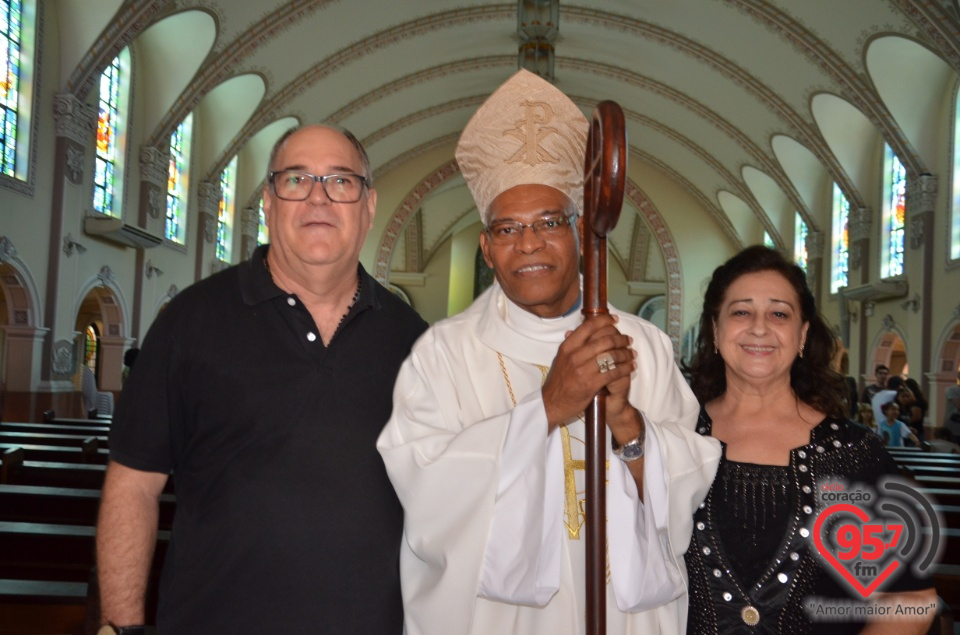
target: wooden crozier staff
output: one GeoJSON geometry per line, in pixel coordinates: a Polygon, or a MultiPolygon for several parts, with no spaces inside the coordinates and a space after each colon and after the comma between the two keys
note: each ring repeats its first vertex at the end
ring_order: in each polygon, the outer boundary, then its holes
{"type": "MultiPolygon", "coordinates": [[[[587,141],[584,178],[583,271],[583,313],[587,320],[607,313],[607,235],[615,226],[619,218],[623,199],[626,167],[626,136],[623,112],[619,105],[611,101],[602,101],[594,111],[587,141]]],[[[594,398],[586,413],[586,493],[585,516],[587,548],[586,553],[586,628],[588,635],[606,635],[606,517],[605,492],[606,470],[606,432],[605,399],[607,392],[604,388],[594,398]]]]}

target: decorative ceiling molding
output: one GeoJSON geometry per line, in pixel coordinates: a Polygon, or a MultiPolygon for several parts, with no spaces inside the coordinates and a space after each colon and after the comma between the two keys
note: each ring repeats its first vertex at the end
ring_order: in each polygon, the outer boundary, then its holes
{"type": "Polygon", "coordinates": [[[721,76],[740,86],[781,119],[827,168],[845,192],[849,191],[848,198],[860,199],[852,182],[829,148],[812,118],[808,121],[773,90],[740,66],[720,55],[718,51],[707,47],[661,27],[628,17],[577,7],[566,7],[563,14],[565,20],[585,22],[609,30],[623,32],[636,37],[651,40],[690,56],[717,72],[721,76]]]}
{"type": "Polygon", "coordinates": [[[647,226],[638,220],[634,225],[631,242],[631,249],[626,270],[628,281],[643,281],[645,277],[647,261],[649,257],[650,249],[651,235],[647,226]]]}
{"type": "Polygon", "coordinates": [[[683,304],[682,276],[679,251],[670,231],[658,209],[636,185],[633,181],[627,178],[624,196],[637,208],[655,237],[663,255],[667,278],[666,283],[668,302],[666,332],[672,341],[675,357],[679,359],[680,353],[682,308],[683,304]]]}
{"type": "MultiPolygon", "coordinates": [[[[755,143],[740,129],[708,107],[687,95],[660,82],[625,69],[603,65],[583,60],[564,60],[564,65],[585,72],[607,76],[621,83],[626,83],[651,92],[676,103],[708,122],[714,127],[732,139],[759,163],[759,168],[773,178],[803,217],[808,226],[816,227],[817,223],[775,156],[765,151],[755,143]]],[[[578,103],[595,105],[597,101],[584,97],[571,97],[578,103]]],[[[637,120],[644,119],[653,121],[633,111],[624,114],[637,120]]]]}
{"type": "Polygon", "coordinates": [[[935,3],[928,0],[895,0],[895,3],[904,13],[921,31],[926,36],[956,73],[960,74],[960,20],[956,14],[935,3]]]}
{"type": "MultiPolygon", "coordinates": [[[[397,43],[428,34],[434,30],[489,20],[516,19],[516,5],[491,5],[493,6],[459,9],[416,19],[380,32],[332,54],[297,77],[265,100],[236,138],[243,142],[257,130],[279,116],[286,104],[324,78],[370,54],[397,43]]],[[[515,55],[509,58],[516,62],[515,55]]],[[[212,85],[203,92],[211,90],[212,85]]]]}
{"type": "Polygon", "coordinates": [[[762,0],[727,0],[740,10],[752,16],[759,22],[766,25],[782,39],[788,42],[825,72],[831,79],[843,88],[842,95],[877,127],[902,161],[909,173],[919,174],[928,171],[919,156],[898,125],[867,77],[864,69],[855,69],[845,62],[841,55],[832,49],[829,42],[817,37],[807,28],[770,3],[762,0]]]}
{"type": "Polygon", "coordinates": [[[380,167],[373,170],[374,182],[381,176],[390,172],[405,163],[412,161],[426,153],[449,144],[456,143],[460,135],[459,130],[426,142],[408,150],[381,165],[380,167]]]}
{"type": "Polygon", "coordinates": [[[433,190],[447,180],[460,172],[459,167],[455,160],[450,160],[419,182],[407,195],[390,217],[376,253],[374,272],[375,278],[386,286],[388,282],[389,266],[396,245],[409,218],[420,209],[421,203],[433,190]]]}
{"type": "Polygon", "coordinates": [[[152,133],[148,145],[156,145],[168,137],[186,114],[193,111],[207,93],[228,77],[235,73],[234,69],[263,45],[276,37],[278,33],[300,22],[314,12],[337,0],[296,0],[268,11],[263,18],[255,22],[216,55],[212,56],[210,63],[203,66],[198,74],[176,101],[152,133]]]}
{"type": "Polygon", "coordinates": [[[66,91],[75,95],[81,100],[85,100],[91,88],[99,85],[98,77],[106,66],[128,45],[149,26],[166,6],[170,4],[170,0],[126,0],[111,21],[105,25],[102,36],[96,39],[88,54],[84,56],[72,73],[67,83],[66,91]]]}
{"type": "Polygon", "coordinates": [[[689,195],[695,199],[707,211],[736,250],[741,250],[744,246],[738,234],[721,208],[715,202],[710,200],[701,190],[693,185],[681,174],[656,157],[631,146],[630,154],[638,157],[654,166],[669,176],[689,195]]]}
{"type": "MultiPolygon", "coordinates": [[[[467,108],[475,110],[484,102],[488,95],[478,95],[458,99],[424,109],[401,118],[373,132],[362,140],[364,147],[368,149],[372,145],[385,138],[408,127],[443,114],[467,108]]],[[[353,104],[331,116],[331,120],[338,122],[347,117],[340,114],[343,110],[352,109],[353,104]]]]}

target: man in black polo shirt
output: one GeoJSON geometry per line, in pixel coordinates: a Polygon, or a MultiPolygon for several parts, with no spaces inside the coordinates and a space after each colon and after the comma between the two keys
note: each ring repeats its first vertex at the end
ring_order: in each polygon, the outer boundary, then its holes
{"type": "Polygon", "coordinates": [[[96,539],[104,632],[142,632],[145,589],[157,531],[158,499],[171,472],[176,482],[177,509],[161,581],[157,624],[160,634],[221,633],[402,633],[402,613],[398,565],[403,513],[374,444],[391,413],[395,373],[426,325],[415,312],[366,274],[357,257],[374,218],[376,200],[367,156],[352,134],[312,125],[291,131],[279,140],[272,153],[263,204],[272,244],[258,248],[247,262],[205,279],[180,293],[152,326],[115,411],[110,456],[96,539]]]}

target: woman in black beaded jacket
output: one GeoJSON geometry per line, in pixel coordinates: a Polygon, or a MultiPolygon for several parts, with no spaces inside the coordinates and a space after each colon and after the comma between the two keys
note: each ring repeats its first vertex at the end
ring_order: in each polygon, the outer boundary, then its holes
{"type": "MultiPolygon", "coordinates": [[[[845,389],[843,378],[830,368],[837,341],[817,311],[803,271],[772,249],[759,246],[747,248],[716,269],[706,291],[697,350],[688,368],[694,392],[702,404],[698,432],[718,438],[724,447],[718,474],[706,500],[695,515],[693,539],[686,555],[690,589],[688,633],[925,633],[934,615],[928,610],[924,619],[820,622],[821,616],[864,597],[832,572],[815,547],[812,532],[817,514],[825,508],[824,487],[874,486],[883,475],[897,473],[896,465],[874,433],[849,421],[841,398],[845,389]]],[[[930,581],[917,579],[904,565],[902,574],[868,598],[872,602],[893,602],[905,606],[928,607],[938,599],[930,581]]]]}

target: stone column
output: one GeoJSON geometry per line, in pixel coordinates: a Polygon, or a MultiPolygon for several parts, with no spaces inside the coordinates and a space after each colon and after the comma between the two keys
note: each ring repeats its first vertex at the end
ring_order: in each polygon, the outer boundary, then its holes
{"type": "Polygon", "coordinates": [[[165,236],[166,221],[166,200],[169,172],[169,148],[160,148],[153,146],[142,146],[139,159],[141,179],[140,198],[138,207],[140,225],[152,233],[161,236],[165,236]]]}
{"type": "Polygon", "coordinates": [[[257,246],[257,242],[259,231],[259,211],[253,207],[245,207],[240,214],[240,221],[241,239],[240,246],[241,252],[239,260],[242,261],[248,260],[257,246]]]}
{"type": "Polygon", "coordinates": [[[946,405],[946,390],[957,383],[957,371],[925,372],[923,380],[926,385],[922,387],[926,394],[930,407],[928,420],[931,427],[942,427],[946,405]]]}
{"type": "MultiPolygon", "coordinates": [[[[910,265],[913,279],[919,270],[919,280],[910,279],[911,291],[920,295],[921,319],[920,333],[932,333],[932,296],[933,290],[934,216],[938,187],[937,177],[930,174],[921,174],[914,177],[908,177],[906,190],[905,249],[905,263],[908,258],[919,260],[919,268],[916,263],[910,265]]],[[[933,342],[931,337],[923,337],[921,345],[921,362],[923,371],[931,370],[933,355],[933,342]]],[[[931,394],[928,374],[924,372],[921,387],[925,394],[931,394]]]]}
{"type": "Polygon", "coordinates": [[[197,248],[196,279],[198,280],[218,271],[223,268],[216,256],[216,241],[219,206],[222,195],[219,181],[201,181],[198,186],[198,229],[202,237],[197,248]],[[208,268],[203,265],[209,263],[208,268]]]}
{"type": "Polygon", "coordinates": [[[822,231],[809,230],[807,234],[805,244],[808,256],[807,267],[807,277],[808,285],[816,298],[819,306],[821,299],[821,278],[822,266],[824,255],[824,237],[822,231]]]}
{"type": "Polygon", "coordinates": [[[848,286],[857,286],[869,282],[870,242],[872,227],[872,213],[869,207],[859,207],[850,210],[849,225],[850,255],[848,277],[848,286]]]}
{"type": "Polygon", "coordinates": [[[56,339],[59,302],[61,263],[61,249],[64,233],[64,216],[67,209],[83,209],[87,206],[81,198],[85,190],[79,186],[83,183],[86,161],[86,148],[92,146],[91,141],[96,129],[98,110],[95,105],[86,104],[70,93],[60,93],[54,96],[54,116],[56,124],[56,132],[54,169],[50,184],[52,192],[52,204],[49,235],[47,286],[44,304],[43,326],[54,334],[44,342],[41,360],[41,374],[44,379],[52,378],[52,339],[56,339]]]}

